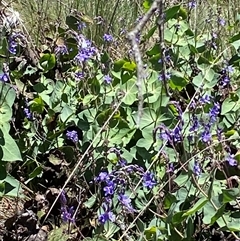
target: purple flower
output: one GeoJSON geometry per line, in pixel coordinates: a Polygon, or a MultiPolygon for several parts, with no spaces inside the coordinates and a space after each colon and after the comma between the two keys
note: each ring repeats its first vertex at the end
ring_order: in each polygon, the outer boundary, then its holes
{"type": "Polygon", "coordinates": [[[232,153],[230,156],[229,154],[226,158],[227,163],[228,162],[230,166],[236,166],[237,165],[237,161],[234,159],[234,155],[232,153]]]}
{"type": "Polygon", "coordinates": [[[201,140],[205,143],[209,142],[211,140],[212,136],[210,132],[210,127],[211,126],[207,125],[206,124],[205,129],[201,135],[201,140]]]}
{"type": "Polygon", "coordinates": [[[211,108],[209,112],[210,120],[210,124],[212,124],[216,121],[218,114],[219,116],[220,110],[220,104],[218,103],[214,103],[213,107],[211,108]]]}
{"type": "Polygon", "coordinates": [[[165,125],[161,125],[160,128],[161,128],[160,135],[159,134],[160,139],[163,139],[161,140],[172,142],[172,133],[165,125]]]}
{"type": "Polygon", "coordinates": [[[63,55],[68,54],[68,50],[66,45],[63,44],[63,45],[56,46],[54,51],[56,55],[63,55]]]}
{"type": "Polygon", "coordinates": [[[16,39],[16,34],[13,34],[9,37],[8,41],[9,49],[8,49],[11,54],[15,55],[17,52],[17,47],[18,45],[16,39]]]}
{"type": "Polygon", "coordinates": [[[78,53],[75,57],[75,61],[80,64],[88,60],[94,56],[97,52],[97,50],[96,48],[92,46],[92,42],[91,41],[86,39],[81,33],[80,35],[76,36],[76,39],[78,43],[78,53]]]}
{"type": "Polygon", "coordinates": [[[198,178],[201,174],[201,168],[198,162],[195,162],[194,165],[193,170],[193,172],[198,178]]]}
{"type": "MultiPolygon", "coordinates": [[[[165,76],[165,80],[169,80],[171,78],[171,74],[170,73],[166,73],[165,76]]],[[[163,79],[163,74],[160,74],[158,78],[159,81],[163,81],[164,77],[163,79]]]]}
{"type": "Polygon", "coordinates": [[[149,172],[148,172],[144,174],[143,177],[143,186],[147,188],[148,189],[152,189],[157,183],[155,180],[154,174],[149,172]]]}
{"type": "Polygon", "coordinates": [[[77,27],[79,31],[83,30],[86,26],[86,24],[84,22],[80,21],[77,22],[77,27]]]}
{"type": "Polygon", "coordinates": [[[100,172],[97,178],[96,177],[96,181],[101,182],[107,181],[106,182],[110,180],[109,174],[106,172],[100,172]]]}
{"type": "Polygon", "coordinates": [[[74,75],[77,80],[80,80],[84,78],[84,72],[81,72],[79,71],[74,74],[74,75]]]}
{"type": "Polygon", "coordinates": [[[14,32],[9,36],[8,41],[8,47],[9,47],[8,49],[11,54],[15,55],[17,52],[17,48],[18,44],[17,41],[20,40],[24,41],[25,39],[25,37],[19,32],[14,32]]]}
{"type": "Polygon", "coordinates": [[[75,222],[74,217],[73,219],[74,211],[74,207],[69,207],[71,208],[66,207],[62,207],[61,209],[62,215],[61,215],[64,222],[73,222],[71,223],[75,222]]]}
{"type": "Polygon", "coordinates": [[[67,202],[66,196],[64,191],[62,191],[60,195],[60,199],[59,199],[62,206],[64,206],[68,203],[67,202]]]}
{"type": "Polygon", "coordinates": [[[113,40],[113,39],[112,35],[108,34],[104,34],[103,38],[105,42],[112,42],[113,40]]]}
{"type": "Polygon", "coordinates": [[[107,187],[106,185],[103,189],[105,193],[105,196],[112,195],[114,194],[114,191],[115,185],[113,181],[109,181],[108,183],[107,181],[107,187]]]}
{"type": "Polygon", "coordinates": [[[206,94],[205,96],[201,97],[199,101],[200,101],[201,104],[205,104],[208,103],[209,104],[211,100],[211,97],[210,96],[206,94]]]}
{"type": "Polygon", "coordinates": [[[137,33],[136,38],[135,38],[137,43],[140,43],[141,34],[139,33],[137,33]]]}
{"type": "Polygon", "coordinates": [[[196,1],[190,1],[188,4],[188,6],[190,9],[195,8],[197,4],[196,5],[196,1]]]}
{"type": "Polygon", "coordinates": [[[30,108],[25,107],[27,108],[23,108],[25,109],[23,110],[25,115],[28,120],[30,120],[32,118],[32,114],[29,109],[30,108]]]}
{"type": "Polygon", "coordinates": [[[67,131],[66,135],[67,139],[68,139],[74,142],[75,143],[79,142],[78,141],[78,135],[77,131],[73,130],[74,131],[67,131]]]}
{"type": "Polygon", "coordinates": [[[226,72],[230,73],[231,74],[234,72],[234,68],[230,65],[226,67],[225,68],[226,72]]]}
{"type": "Polygon", "coordinates": [[[119,165],[117,166],[124,167],[127,165],[127,161],[124,159],[120,158],[120,159],[117,164],[119,165]]]}
{"type": "Polygon", "coordinates": [[[213,39],[217,39],[218,35],[216,34],[218,33],[212,32],[212,37],[213,39]]]}
{"type": "Polygon", "coordinates": [[[110,84],[112,82],[112,78],[108,75],[105,75],[103,78],[105,82],[105,83],[110,84]]]}
{"type": "Polygon", "coordinates": [[[225,75],[222,79],[222,85],[223,87],[228,85],[230,82],[230,80],[229,76],[225,75]]]}
{"type": "Polygon", "coordinates": [[[134,210],[131,203],[131,200],[127,195],[121,194],[118,196],[118,199],[120,202],[124,207],[127,211],[131,213],[135,211],[134,210]]]}
{"type": "Polygon", "coordinates": [[[0,74],[0,81],[4,82],[8,82],[9,80],[9,75],[7,73],[4,73],[0,74]]]}
{"type": "Polygon", "coordinates": [[[224,19],[219,17],[218,19],[218,23],[222,26],[225,26],[226,22],[224,19]]]}
{"type": "Polygon", "coordinates": [[[216,132],[218,139],[218,141],[221,141],[222,137],[222,131],[224,131],[220,128],[218,126],[216,132]]]}
{"type": "Polygon", "coordinates": [[[105,224],[106,222],[110,220],[110,221],[114,222],[115,220],[115,216],[110,210],[109,212],[105,212],[105,213],[100,215],[99,217],[99,221],[101,224],[105,224]]]}
{"type": "Polygon", "coordinates": [[[178,125],[174,130],[172,134],[173,140],[175,142],[181,142],[182,140],[182,138],[181,129],[178,125]]]}
{"type": "Polygon", "coordinates": [[[196,115],[193,115],[191,121],[192,121],[192,125],[189,130],[189,131],[193,132],[197,131],[200,125],[199,126],[199,122],[198,119],[196,115]]]}
{"type": "Polygon", "coordinates": [[[169,163],[168,165],[167,172],[170,173],[172,172],[173,174],[174,170],[174,166],[173,163],[169,163]]]}

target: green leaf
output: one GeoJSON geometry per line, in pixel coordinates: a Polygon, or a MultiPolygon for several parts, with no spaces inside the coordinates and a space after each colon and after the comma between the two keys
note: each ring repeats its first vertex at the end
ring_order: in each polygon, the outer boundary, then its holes
{"type": "Polygon", "coordinates": [[[79,20],[81,20],[77,18],[74,16],[70,15],[66,17],[66,23],[70,29],[75,30],[75,31],[78,30],[79,20]]]}
{"type": "Polygon", "coordinates": [[[133,62],[125,62],[122,67],[122,69],[132,72],[133,71],[136,69],[136,64],[133,62]]]}
{"type": "Polygon", "coordinates": [[[105,51],[101,54],[101,63],[107,63],[110,59],[110,58],[109,54],[105,51]]]}
{"type": "Polygon", "coordinates": [[[203,77],[201,73],[200,73],[192,79],[194,80],[192,81],[195,86],[199,88],[199,86],[200,88],[203,82],[203,77]]]}
{"type": "MultiPolygon", "coordinates": [[[[145,109],[144,109],[140,124],[141,128],[144,128],[148,126],[153,125],[157,118],[154,110],[147,108],[145,109]]],[[[137,119],[137,116],[136,117],[137,119]]]]}
{"type": "Polygon", "coordinates": [[[23,190],[22,189],[19,181],[10,175],[8,174],[5,180],[5,195],[15,197],[23,197],[24,195],[22,194],[23,190]]]}
{"type": "Polygon", "coordinates": [[[61,112],[60,117],[63,122],[65,122],[70,119],[74,112],[68,105],[65,105],[61,112]]]}
{"type": "Polygon", "coordinates": [[[142,138],[138,140],[136,144],[137,147],[141,147],[147,149],[145,150],[149,150],[149,149],[153,143],[153,139],[146,139],[142,138]]]}
{"type": "Polygon", "coordinates": [[[187,81],[184,77],[184,76],[181,72],[175,71],[174,71],[171,73],[171,77],[169,83],[170,87],[174,90],[178,90],[180,91],[186,86],[188,82],[187,81]]]}
{"type": "Polygon", "coordinates": [[[211,223],[209,224],[213,225],[220,217],[222,217],[225,210],[225,208],[226,204],[225,204],[221,206],[214,215],[211,219],[211,223]]]}
{"type": "Polygon", "coordinates": [[[126,93],[128,94],[124,97],[123,102],[125,104],[129,106],[130,106],[137,100],[136,93],[134,93],[128,92],[130,93],[126,93]]]}
{"type": "Polygon", "coordinates": [[[43,54],[39,61],[40,67],[46,72],[54,68],[56,64],[56,59],[55,54],[45,53],[47,54],[43,54]]]}
{"type": "Polygon", "coordinates": [[[165,11],[165,18],[166,22],[170,19],[175,18],[180,9],[180,5],[174,5],[173,7],[169,8],[165,11]]]}
{"type": "Polygon", "coordinates": [[[29,178],[31,178],[31,179],[36,177],[40,174],[42,173],[42,168],[43,167],[39,166],[37,167],[29,174],[29,178]]]}
{"type": "Polygon", "coordinates": [[[153,35],[155,32],[158,26],[156,25],[150,29],[147,33],[147,35],[146,33],[143,37],[143,41],[149,40],[153,35]]]}
{"type": "Polygon", "coordinates": [[[3,129],[0,129],[0,148],[2,151],[2,160],[5,161],[9,162],[16,161],[22,161],[22,159],[20,151],[15,141],[14,140],[8,133],[4,132],[3,133],[3,129]]]}
{"type": "Polygon", "coordinates": [[[89,82],[92,94],[97,95],[100,93],[100,84],[98,79],[97,78],[93,78],[95,79],[90,80],[90,84],[89,82]]]}
{"type": "Polygon", "coordinates": [[[104,226],[105,232],[106,232],[104,236],[109,240],[112,236],[120,230],[120,226],[119,228],[115,223],[108,221],[104,226]]]}
{"type": "Polygon", "coordinates": [[[239,54],[240,42],[240,40],[238,40],[231,43],[231,44],[239,54]]]}
{"type": "Polygon", "coordinates": [[[171,220],[174,225],[177,224],[181,223],[182,221],[186,219],[184,215],[184,211],[179,211],[181,212],[178,212],[172,216],[172,220],[171,220]]]}
{"type": "Polygon", "coordinates": [[[211,202],[207,202],[205,206],[203,208],[203,223],[208,225],[209,224],[211,223],[212,217],[216,214],[216,210],[215,207],[217,207],[219,209],[222,205],[219,201],[219,196],[213,197],[212,196],[212,201],[214,205],[214,207],[211,202]]]}
{"type": "Polygon", "coordinates": [[[232,202],[230,201],[236,200],[236,199],[239,195],[239,189],[237,188],[230,188],[232,189],[228,189],[222,190],[223,199],[222,202],[225,203],[232,202]]]}
{"type": "Polygon", "coordinates": [[[227,224],[227,229],[228,227],[229,231],[238,232],[240,231],[240,218],[230,218],[227,224]]]}
{"type": "Polygon", "coordinates": [[[36,98],[32,101],[29,102],[31,111],[33,112],[35,111],[40,114],[44,111],[44,106],[45,106],[43,101],[41,97],[37,97],[39,98],[36,98]]]}
{"type": "Polygon", "coordinates": [[[146,237],[147,240],[152,240],[153,237],[156,237],[158,229],[158,228],[154,226],[150,226],[152,227],[145,229],[144,233],[146,237]]]}
{"type": "Polygon", "coordinates": [[[181,173],[181,174],[177,176],[178,177],[174,179],[174,181],[178,186],[182,186],[185,185],[185,184],[188,180],[189,179],[189,175],[184,173],[181,173]]]}
{"type": "MultiPolygon", "coordinates": [[[[182,16],[183,21],[185,19],[187,19],[188,15],[188,14],[187,10],[180,5],[179,14],[178,14],[181,18],[182,16]]],[[[193,33],[190,34],[191,35],[193,35],[193,33]]],[[[189,36],[189,32],[188,34],[189,36]]]]}
{"type": "Polygon", "coordinates": [[[97,196],[96,195],[92,195],[85,203],[84,201],[84,206],[90,209],[91,208],[92,208],[95,203],[97,199],[97,196]]]}
{"type": "Polygon", "coordinates": [[[50,154],[48,159],[50,160],[48,161],[54,165],[60,165],[63,161],[61,158],[56,156],[57,155],[51,154],[50,154]]]}
{"type": "Polygon", "coordinates": [[[237,103],[231,100],[233,99],[228,98],[227,99],[226,98],[222,104],[221,111],[221,115],[224,115],[232,110],[236,104],[237,103]]]}
{"type": "Polygon", "coordinates": [[[122,67],[126,61],[127,60],[121,59],[120,59],[114,62],[114,68],[113,68],[115,72],[119,72],[122,68],[122,67]]]}
{"type": "Polygon", "coordinates": [[[209,200],[205,197],[201,198],[197,201],[193,207],[183,214],[184,217],[187,216],[194,214],[204,206],[208,201],[209,200]]]}
{"type": "Polygon", "coordinates": [[[137,93],[138,91],[136,87],[135,80],[133,79],[129,79],[128,81],[121,86],[121,90],[125,92],[126,94],[124,98],[123,99],[123,103],[130,106],[137,100],[137,93]]]}
{"type": "Polygon", "coordinates": [[[177,200],[175,196],[170,193],[167,193],[165,196],[164,200],[163,204],[164,202],[164,209],[169,209],[173,203],[175,203],[177,200]]]}
{"type": "Polygon", "coordinates": [[[7,83],[2,83],[4,82],[0,81],[0,85],[1,95],[0,94],[1,105],[4,101],[9,107],[13,107],[12,106],[15,100],[16,96],[16,92],[12,87],[11,85],[7,83]]]}
{"type": "Polygon", "coordinates": [[[70,239],[68,238],[70,238],[68,234],[64,231],[68,229],[67,224],[65,225],[61,225],[61,227],[53,229],[48,235],[48,241],[66,241],[70,239]]]}
{"type": "MultiPolygon", "coordinates": [[[[160,44],[158,43],[156,43],[151,49],[146,52],[147,55],[150,56],[154,56],[158,54],[159,54],[160,50],[160,44]]],[[[160,55],[158,55],[157,59],[156,59],[159,66],[159,62],[158,62],[160,58],[160,55]]]]}
{"type": "Polygon", "coordinates": [[[150,9],[150,8],[153,2],[153,0],[144,0],[143,5],[143,6],[146,12],[147,11],[150,9]]]}
{"type": "Polygon", "coordinates": [[[240,33],[239,33],[235,35],[229,39],[229,42],[232,43],[238,40],[240,40],[240,33]]]}
{"type": "Polygon", "coordinates": [[[12,109],[5,101],[0,107],[0,124],[8,123],[11,120],[12,116],[12,109]]]}
{"type": "Polygon", "coordinates": [[[189,216],[187,223],[186,228],[187,226],[186,231],[186,237],[187,237],[186,241],[191,241],[192,239],[193,233],[194,235],[195,227],[194,223],[191,216],[190,218],[189,216]]]}

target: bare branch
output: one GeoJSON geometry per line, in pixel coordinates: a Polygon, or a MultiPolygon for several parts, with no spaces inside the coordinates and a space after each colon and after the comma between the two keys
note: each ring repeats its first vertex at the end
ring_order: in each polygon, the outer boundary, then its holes
{"type": "Polygon", "coordinates": [[[137,126],[139,126],[143,111],[143,96],[142,85],[146,76],[142,59],[141,50],[140,52],[139,44],[137,41],[137,35],[142,31],[146,24],[152,16],[157,9],[164,5],[164,0],[155,0],[149,10],[137,24],[133,30],[128,33],[128,37],[131,42],[132,49],[134,57],[136,62],[137,68],[137,78],[136,85],[138,89],[138,113],[137,126]]]}

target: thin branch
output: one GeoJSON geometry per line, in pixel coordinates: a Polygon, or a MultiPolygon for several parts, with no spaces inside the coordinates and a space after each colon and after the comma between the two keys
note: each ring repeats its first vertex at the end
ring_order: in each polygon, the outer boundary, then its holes
{"type": "Polygon", "coordinates": [[[138,34],[141,33],[141,32],[146,24],[157,9],[159,4],[162,0],[158,0],[154,1],[151,7],[148,11],[143,17],[137,24],[133,30],[128,33],[128,37],[131,42],[132,49],[134,57],[136,62],[137,68],[137,79],[136,84],[138,91],[138,110],[137,123],[137,127],[139,126],[143,111],[143,95],[142,86],[143,82],[146,77],[146,75],[144,69],[142,58],[139,46],[137,39],[138,34]]]}
{"type": "Polygon", "coordinates": [[[165,55],[165,49],[164,32],[164,21],[165,17],[164,16],[165,4],[165,0],[161,0],[160,2],[159,0],[159,8],[158,6],[159,13],[157,22],[159,34],[160,48],[161,57],[162,71],[162,77],[163,85],[164,85],[167,96],[170,96],[169,93],[167,85],[166,72],[165,55]]]}

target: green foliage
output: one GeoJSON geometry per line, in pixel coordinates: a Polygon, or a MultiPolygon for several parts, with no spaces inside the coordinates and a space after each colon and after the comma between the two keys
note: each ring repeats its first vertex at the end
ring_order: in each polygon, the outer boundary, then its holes
{"type": "MultiPolygon", "coordinates": [[[[37,65],[27,62],[16,66],[14,57],[9,58],[9,81],[0,81],[0,196],[8,195],[17,196],[21,190],[18,179],[19,175],[26,185],[35,192],[49,193],[52,189],[64,186],[67,191],[67,203],[60,205],[65,208],[72,206],[75,212],[69,219],[67,224],[60,220],[65,216],[59,207],[56,215],[59,221],[54,224],[59,227],[50,232],[48,239],[53,240],[142,240],[174,241],[211,240],[221,237],[235,239],[240,236],[239,196],[239,163],[240,159],[239,122],[240,113],[239,64],[240,35],[233,31],[238,25],[238,16],[224,25],[219,23],[219,17],[223,17],[217,10],[213,16],[211,25],[204,19],[200,19],[198,23],[195,18],[203,6],[191,7],[186,4],[169,5],[164,11],[164,40],[154,41],[158,28],[157,12],[141,34],[139,44],[144,64],[144,76],[142,83],[138,83],[138,58],[134,59],[132,53],[117,56],[114,52],[122,39],[118,35],[122,24],[116,22],[121,14],[117,9],[126,9],[128,1],[124,1],[120,4],[104,1],[88,2],[80,1],[76,9],[86,6],[91,7],[88,13],[82,14],[74,11],[64,17],[64,24],[58,27],[49,26],[63,42],[53,39],[51,44],[42,48],[37,65]],[[115,33],[114,40],[104,42],[103,34],[115,33]],[[143,107],[139,113],[139,97],[142,93],[143,107]],[[95,23],[99,15],[104,18],[99,23],[95,23]],[[83,22],[87,25],[83,30],[78,28],[83,22]],[[225,39],[220,39],[225,30],[227,34],[225,39]],[[69,51],[63,52],[64,46],[69,51]],[[200,20],[204,20],[204,28],[200,20]],[[19,165],[16,171],[15,163],[19,165]],[[74,218],[75,224],[70,224],[74,218]]],[[[147,12],[153,2],[145,0],[141,4],[142,12],[147,12]]],[[[38,210],[39,219],[45,218],[44,210],[38,210]]],[[[133,19],[127,18],[126,26],[130,28],[133,19]]],[[[133,2],[134,7],[138,8],[138,2],[133,2]]],[[[134,22],[137,16],[133,15],[134,22]]]]}

